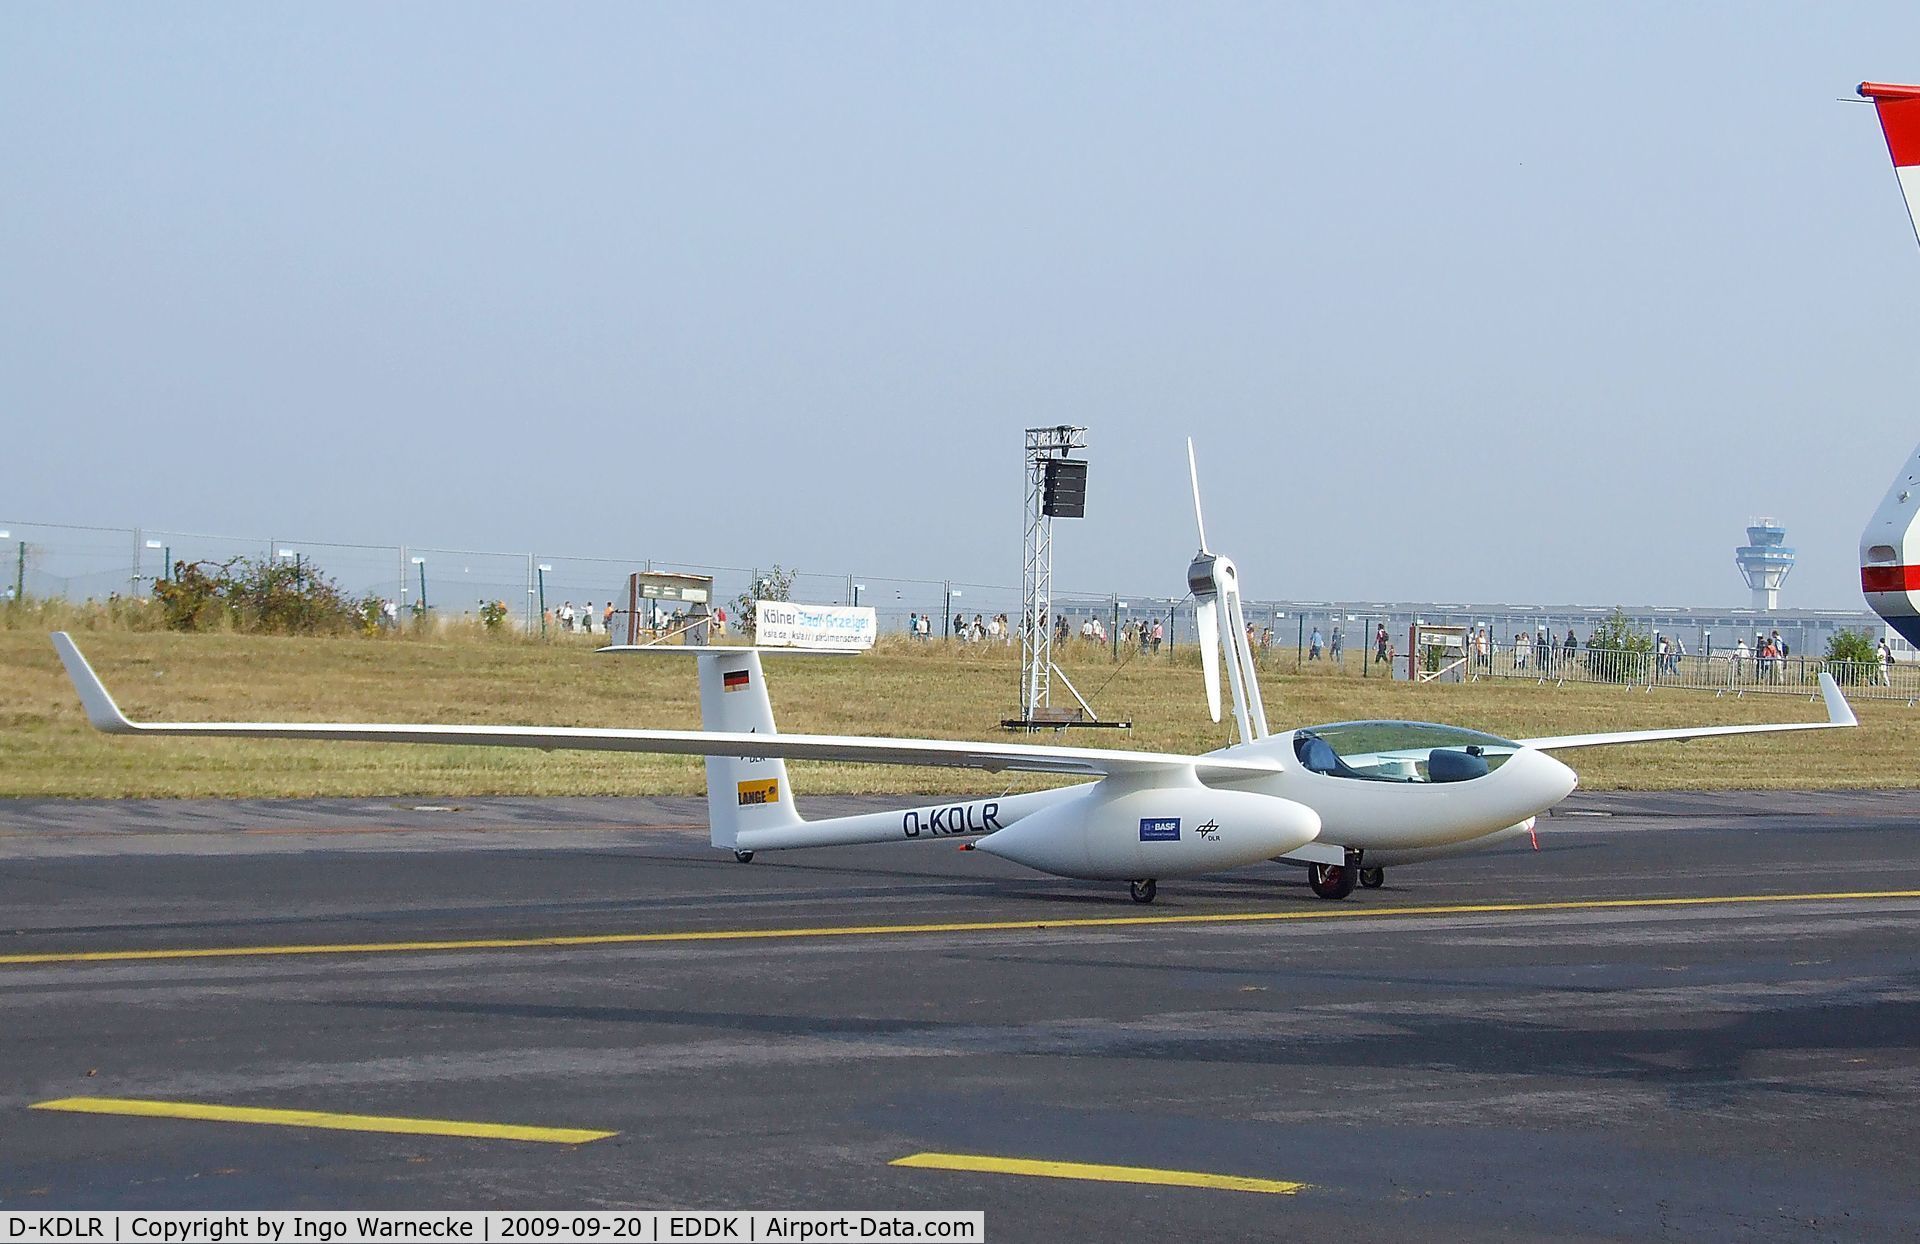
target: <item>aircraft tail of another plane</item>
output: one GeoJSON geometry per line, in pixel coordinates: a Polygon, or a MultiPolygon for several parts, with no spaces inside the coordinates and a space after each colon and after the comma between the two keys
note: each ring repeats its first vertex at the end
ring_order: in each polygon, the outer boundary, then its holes
{"type": "MultiPolygon", "coordinates": [[[[1916,482],[1920,480],[1920,450],[1918,446],[1902,465],[1860,538],[1861,588],[1870,607],[1907,641],[1920,644],[1920,505],[1915,502],[1916,482]]],[[[1862,82],[1857,92],[1874,103],[1916,235],[1920,237],[1920,86],[1862,82]]]]}
{"type": "Polygon", "coordinates": [[[1911,222],[1920,238],[1920,86],[1863,82],[1857,88],[1859,94],[1874,103],[1905,198],[1911,222]]]}

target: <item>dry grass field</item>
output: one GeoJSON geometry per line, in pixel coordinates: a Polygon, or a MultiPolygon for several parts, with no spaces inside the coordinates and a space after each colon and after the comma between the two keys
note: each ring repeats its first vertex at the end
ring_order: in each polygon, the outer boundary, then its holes
{"type": "MultiPolygon", "coordinates": [[[[585,639],[548,645],[467,637],[445,640],[184,635],[108,629],[77,636],[122,707],[134,718],[336,720],[698,728],[692,668],[673,659],[596,656],[585,639]]],[[[686,758],[430,746],[135,739],[93,733],[43,632],[0,629],[0,797],[411,796],[697,793],[703,789],[702,765],[686,758]]],[[[1819,719],[1822,707],[1806,698],[1516,683],[1417,686],[1358,676],[1360,652],[1350,653],[1346,672],[1294,673],[1291,651],[1261,679],[1274,727],[1367,717],[1441,720],[1517,737],[1617,728],[1819,719]]],[[[788,731],[991,739],[1014,707],[1017,651],[896,642],[854,659],[767,661],[776,720],[788,731]]],[[[1858,706],[1862,729],[1568,753],[1588,789],[1873,787],[1910,785],[1920,747],[1920,709],[1872,702],[1858,706]]],[[[1070,653],[1061,664],[1104,715],[1133,719],[1133,731],[1074,731],[1072,744],[1199,752],[1227,743],[1229,731],[1206,720],[1195,651],[1113,663],[1104,652],[1070,653]]],[[[805,793],[989,793],[1010,788],[1005,776],[891,767],[796,765],[795,789],[805,793]]]]}

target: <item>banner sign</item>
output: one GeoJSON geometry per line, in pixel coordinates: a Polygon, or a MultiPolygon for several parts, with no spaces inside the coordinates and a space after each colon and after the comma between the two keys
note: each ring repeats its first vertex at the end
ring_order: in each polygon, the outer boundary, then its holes
{"type": "Polygon", "coordinates": [[[816,605],[760,600],[755,604],[755,641],[756,645],[807,648],[868,649],[874,645],[877,634],[877,615],[872,607],[816,605]]]}

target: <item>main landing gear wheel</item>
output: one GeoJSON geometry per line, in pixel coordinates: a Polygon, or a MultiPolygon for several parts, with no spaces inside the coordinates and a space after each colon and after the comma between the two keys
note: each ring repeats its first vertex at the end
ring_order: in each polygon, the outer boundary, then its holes
{"type": "Polygon", "coordinates": [[[1347,898],[1353,891],[1359,869],[1346,865],[1331,865],[1314,863],[1309,865],[1309,881],[1314,894],[1322,899],[1338,900],[1347,898]]]}
{"type": "Polygon", "coordinates": [[[1367,867],[1358,870],[1358,879],[1361,886],[1372,889],[1382,888],[1384,881],[1384,869],[1380,867],[1367,867]]]}
{"type": "Polygon", "coordinates": [[[1149,879],[1130,882],[1130,893],[1134,902],[1143,904],[1152,903],[1156,897],[1157,889],[1157,884],[1155,880],[1149,879]]]}
{"type": "Polygon", "coordinates": [[[755,854],[752,850],[740,849],[735,849],[733,853],[736,861],[742,864],[750,863],[753,859],[755,854]]]}

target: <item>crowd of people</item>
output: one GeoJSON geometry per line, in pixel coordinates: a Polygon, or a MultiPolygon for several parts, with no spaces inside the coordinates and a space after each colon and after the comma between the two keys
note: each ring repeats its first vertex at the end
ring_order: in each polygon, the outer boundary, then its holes
{"type": "MultiPolygon", "coordinates": [[[[546,630],[553,633],[612,635],[616,616],[624,616],[626,611],[617,609],[611,599],[597,609],[591,601],[577,607],[570,601],[546,609],[544,619],[546,630]]],[[[694,620],[682,609],[677,608],[670,613],[656,606],[651,611],[651,617],[642,616],[642,627],[656,633],[679,631],[694,620]]],[[[729,616],[724,608],[716,608],[704,616],[708,636],[725,635],[729,616]]]]}
{"type": "MultiPolygon", "coordinates": [[[[996,643],[1007,645],[1012,643],[1011,625],[1005,612],[988,619],[976,612],[970,623],[962,613],[955,613],[948,626],[947,636],[961,643],[996,643]]],[[[910,637],[920,640],[932,639],[932,619],[930,614],[914,612],[909,615],[906,630],[910,637]]]]}
{"type": "Polygon", "coordinates": [[[595,606],[590,601],[577,608],[569,599],[556,608],[550,607],[546,610],[545,621],[548,630],[564,633],[592,634],[597,630],[603,634],[610,633],[615,609],[613,602],[608,601],[596,620],[595,606]]]}
{"type": "MultiPolygon", "coordinates": [[[[1495,641],[1488,627],[1481,623],[1464,637],[1465,655],[1476,669],[1493,673],[1496,669],[1550,676],[1565,672],[1578,661],[1583,650],[1588,654],[1588,664],[1616,660],[1639,671],[1650,671],[1655,678],[1685,679],[1702,684],[1780,683],[1803,681],[1797,674],[1789,677],[1793,647],[1777,628],[1738,639],[1732,647],[1713,647],[1695,655],[1678,634],[1656,633],[1649,652],[1615,650],[1595,643],[1591,636],[1584,644],[1570,627],[1560,639],[1544,626],[1531,633],[1519,630],[1508,641],[1495,641]]],[[[1896,657],[1883,636],[1875,646],[1879,664],[1874,677],[1887,686],[1896,657]]],[[[1385,625],[1378,627],[1376,661],[1388,659],[1385,625]]],[[[1309,641],[1308,660],[1315,660],[1315,642],[1309,641]]],[[[1599,668],[1598,673],[1615,672],[1608,668],[1599,668]]]]}

